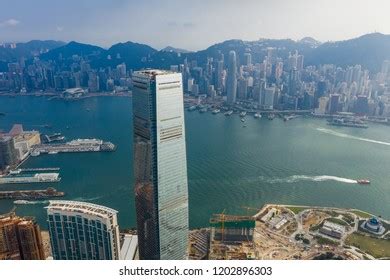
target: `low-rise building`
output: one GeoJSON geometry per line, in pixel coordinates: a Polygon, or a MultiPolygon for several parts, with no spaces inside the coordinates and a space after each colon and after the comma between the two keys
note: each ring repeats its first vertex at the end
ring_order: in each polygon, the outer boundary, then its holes
{"type": "Polygon", "coordinates": [[[322,227],[319,231],[320,231],[320,233],[339,239],[341,239],[345,233],[345,227],[341,225],[334,223],[333,223],[329,221],[325,221],[322,227]]]}

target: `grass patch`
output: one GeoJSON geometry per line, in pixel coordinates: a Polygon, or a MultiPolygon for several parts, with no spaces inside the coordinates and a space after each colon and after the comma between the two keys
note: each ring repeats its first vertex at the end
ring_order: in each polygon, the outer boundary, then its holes
{"type": "Polygon", "coordinates": [[[320,236],[315,236],[315,238],[318,244],[323,245],[332,245],[336,246],[340,244],[339,242],[333,240],[320,236]]]}
{"type": "Polygon", "coordinates": [[[320,229],[323,225],[323,222],[320,223],[312,226],[310,226],[309,231],[316,231],[320,229]]]}
{"type": "Polygon", "coordinates": [[[381,258],[390,257],[390,240],[388,240],[380,239],[360,234],[356,233],[354,233],[347,237],[346,244],[354,246],[376,258],[381,258]]]}
{"type": "Polygon", "coordinates": [[[358,210],[354,210],[349,212],[353,213],[362,218],[371,218],[373,215],[369,213],[362,211],[358,210]]]}
{"type": "Polygon", "coordinates": [[[308,207],[301,207],[295,206],[291,206],[289,207],[285,207],[290,210],[295,214],[297,214],[306,209],[308,209],[308,207]]]}

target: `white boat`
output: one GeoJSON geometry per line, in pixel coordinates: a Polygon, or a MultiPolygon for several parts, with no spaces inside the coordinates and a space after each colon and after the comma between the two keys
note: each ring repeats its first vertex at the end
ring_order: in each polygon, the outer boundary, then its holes
{"type": "Polygon", "coordinates": [[[216,109],[212,111],[212,114],[217,114],[221,111],[218,109],[216,109]]]}
{"type": "Polygon", "coordinates": [[[245,117],[247,113],[245,112],[247,111],[243,111],[240,113],[240,117],[245,117]]]}
{"type": "Polygon", "coordinates": [[[233,110],[228,110],[230,111],[225,112],[225,116],[229,116],[233,114],[233,110]]]}
{"type": "Polygon", "coordinates": [[[263,116],[259,113],[255,113],[254,116],[254,118],[260,118],[263,116]]]}
{"type": "Polygon", "coordinates": [[[14,203],[15,204],[21,205],[26,204],[30,204],[30,202],[26,200],[15,200],[14,203]]]}
{"type": "Polygon", "coordinates": [[[38,156],[40,155],[40,152],[36,150],[34,150],[31,152],[31,156],[35,156],[33,157],[38,156]]]}
{"type": "Polygon", "coordinates": [[[11,170],[9,173],[9,175],[17,175],[21,173],[21,169],[17,169],[15,170],[11,170]]]}

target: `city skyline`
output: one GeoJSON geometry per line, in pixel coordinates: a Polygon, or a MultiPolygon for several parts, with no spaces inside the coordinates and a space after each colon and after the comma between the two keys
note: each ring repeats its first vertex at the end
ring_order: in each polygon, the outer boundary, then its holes
{"type": "Polygon", "coordinates": [[[307,36],[312,37],[322,42],[344,40],[374,32],[390,33],[390,22],[386,15],[386,9],[390,4],[382,0],[377,0],[367,6],[365,1],[349,1],[337,2],[337,9],[334,8],[336,1],[298,1],[274,1],[270,3],[263,1],[246,1],[245,5],[232,1],[214,1],[208,4],[203,1],[191,3],[173,0],[166,5],[153,1],[139,3],[135,1],[116,1],[115,6],[109,1],[102,1],[93,5],[86,1],[59,3],[43,0],[34,3],[16,1],[2,0],[0,15],[0,33],[2,40],[20,42],[35,39],[52,39],[66,41],[76,40],[107,47],[118,41],[134,41],[149,44],[158,49],[171,45],[193,51],[203,49],[212,44],[230,39],[257,40],[261,38],[289,38],[297,40],[307,36]],[[163,38],[156,26],[166,28],[163,38]],[[100,19],[110,13],[109,21],[100,19]],[[369,19],[374,12],[377,16],[374,21],[369,19]],[[354,13],[350,13],[351,4],[354,8],[354,13]],[[144,14],[149,15],[148,20],[144,20],[144,14]]]}

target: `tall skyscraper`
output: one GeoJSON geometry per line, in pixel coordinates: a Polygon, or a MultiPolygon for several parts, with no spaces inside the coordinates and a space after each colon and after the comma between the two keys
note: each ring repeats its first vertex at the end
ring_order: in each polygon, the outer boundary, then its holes
{"type": "Polygon", "coordinates": [[[40,229],[38,224],[32,219],[23,218],[16,216],[13,212],[6,215],[0,216],[0,260],[44,260],[45,258],[40,229]]]}
{"type": "Polygon", "coordinates": [[[186,259],[187,255],[188,233],[188,193],[184,113],[182,79],[181,74],[157,70],[144,70],[133,74],[134,147],[134,165],[135,183],[134,187],[136,203],[137,223],[140,259],[186,259]]]}
{"type": "Polygon", "coordinates": [[[117,221],[117,211],[103,206],[84,202],[57,200],[59,201],[51,201],[47,207],[48,222],[53,258],[57,260],[120,260],[120,248],[119,229],[117,221]]]}
{"type": "Polygon", "coordinates": [[[227,103],[229,104],[233,104],[236,102],[237,84],[237,66],[236,55],[235,51],[230,51],[229,54],[228,66],[227,83],[227,103]]]}

